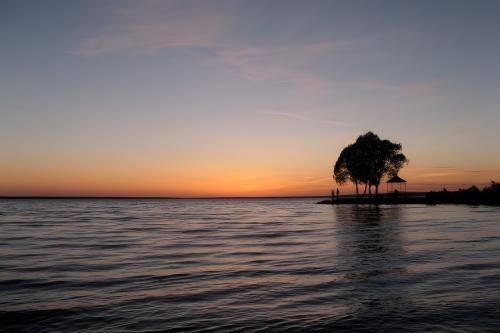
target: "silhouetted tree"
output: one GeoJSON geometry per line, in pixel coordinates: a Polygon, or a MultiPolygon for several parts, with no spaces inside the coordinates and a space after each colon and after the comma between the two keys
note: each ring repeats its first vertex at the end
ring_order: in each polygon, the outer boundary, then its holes
{"type": "Polygon", "coordinates": [[[492,180],[490,186],[484,188],[483,191],[484,192],[496,193],[500,193],[500,183],[493,181],[492,180]]]}
{"type": "Polygon", "coordinates": [[[378,195],[378,189],[382,178],[387,175],[394,176],[408,161],[406,157],[401,151],[402,147],[401,144],[393,143],[388,140],[382,140],[375,134],[371,132],[367,133],[358,137],[355,143],[350,145],[343,149],[334,167],[334,177],[337,183],[341,185],[350,180],[356,185],[356,196],[359,197],[358,184],[365,184],[365,194],[367,186],[370,198],[371,196],[371,187],[375,186],[375,194],[378,195]]]}
{"type": "Polygon", "coordinates": [[[336,182],[340,185],[342,185],[349,181],[351,181],[355,184],[356,188],[356,196],[360,195],[359,194],[358,187],[358,179],[354,172],[356,172],[354,164],[355,160],[356,160],[355,155],[357,153],[353,145],[349,145],[343,149],[334,167],[334,178],[336,182]]]}

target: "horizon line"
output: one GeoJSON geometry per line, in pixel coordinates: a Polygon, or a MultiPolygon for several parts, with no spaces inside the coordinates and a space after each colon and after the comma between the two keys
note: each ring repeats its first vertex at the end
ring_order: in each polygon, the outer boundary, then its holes
{"type": "MultiPolygon", "coordinates": [[[[181,197],[159,196],[53,196],[47,195],[49,196],[0,196],[0,200],[29,199],[153,199],[176,200],[203,199],[277,199],[284,198],[282,199],[291,198],[320,198],[327,197],[330,199],[331,195],[314,195],[270,196],[217,196],[195,197],[181,197]]],[[[405,192],[411,194],[427,193],[429,191],[420,191],[416,192],[405,192]]],[[[347,194],[343,195],[340,195],[340,197],[346,197],[355,196],[355,194],[347,194]]]]}

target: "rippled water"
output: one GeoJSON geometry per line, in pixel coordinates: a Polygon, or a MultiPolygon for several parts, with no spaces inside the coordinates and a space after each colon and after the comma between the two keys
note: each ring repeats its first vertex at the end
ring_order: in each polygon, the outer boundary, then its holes
{"type": "Polygon", "coordinates": [[[442,206],[340,206],[316,205],[314,199],[272,199],[220,200],[0,200],[0,330],[39,332],[65,331],[78,332],[258,332],[280,331],[333,332],[351,331],[382,332],[395,331],[418,332],[497,332],[500,328],[500,207],[442,206]]]}

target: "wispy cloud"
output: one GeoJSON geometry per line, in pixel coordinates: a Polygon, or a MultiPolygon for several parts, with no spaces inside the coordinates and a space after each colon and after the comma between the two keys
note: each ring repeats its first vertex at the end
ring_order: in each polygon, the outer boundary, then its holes
{"type": "Polygon", "coordinates": [[[310,69],[320,57],[331,54],[338,45],[330,42],[276,46],[265,46],[247,47],[244,41],[230,42],[223,37],[231,34],[230,20],[225,14],[203,1],[198,2],[169,0],[162,1],[132,2],[112,9],[107,23],[99,29],[99,33],[88,36],[77,42],[69,52],[75,55],[89,57],[120,52],[139,53],[149,53],[164,49],[193,48],[205,48],[213,50],[214,57],[209,62],[226,66],[234,70],[248,80],[269,81],[297,86],[309,91],[327,91],[330,81],[310,69]]]}
{"type": "Polygon", "coordinates": [[[256,111],[256,113],[268,115],[271,115],[285,117],[291,118],[299,120],[310,120],[310,118],[306,116],[296,113],[280,111],[266,110],[258,110],[260,111],[256,111]]]}
{"type": "Polygon", "coordinates": [[[463,174],[462,172],[456,171],[452,171],[448,172],[431,172],[427,173],[419,174],[414,177],[418,178],[427,178],[444,177],[455,176],[463,174]]]}
{"type": "Polygon", "coordinates": [[[297,120],[304,121],[311,121],[316,122],[333,125],[337,127],[351,127],[352,123],[347,122],[328,119],[322,119],[316,116],[307,116],[303,114],[292,112],[283,111],[275,110],[259,110],[255,113],[274,116],[285,117],[297,120]]]}
{"type": "Polygon", "coordinates": [[[431,95],[435,95],[436,88],[440,85],[436,82],[410,82],[399,84],[389,84],[383,81],[377,80],[359,80],[357,81],[349,81],[342,83],[346,86],[356,89],[368,90],[373,91],[380,91],[393,92],[395,93],[400,92],[405,94],[421,96],[424,95],[428,96],[431,95]]]}
{"type": "Polygon", "coordinates": [[[203,2],[187,2],[171,0],[163,1],[132,2],[120,7],[113,8],[109,22],[98,35],[90,36],[81,40],[70,52],[82,56],[90,56],[119,51],[148,52],[161,49],[171,48],[213,47],[217,44],[219,35],[225,24],[224,17],[208,6],[203,2]]]}
{"type": "Polygon", "coordinates": [[[432,166],[430,167],[418,167],[414,169],[418,171],[418,174],[413,177],[418,178],[429,178],[452,177],[457,176],[476,177],[480,174],[490,175],[496,173],[500,171],[500,169],[463,169],[455,167],[449,166],[432,166]]]}
{"type": "Polygon", "coordinates": [[[350,127],[354,124],[348,122],[333,120],[320,120],[321,123],[330,124],[339,127],[350,127]]]}
{"type": "Polygon", "coordinates": [[[230,16],[218,6],[205,1],[157,0],[121,2],[119,6],[111,7],[108,20],[93,33],[76,42],[69,52],[76,55],[88,57],[121,52],[138,53],[150,53],[160,50],[186,48],[203,48],[212,50],[210,58],[205,60],[209,63],[223,65],[248,80],[271,82],[296,88],[305,93],[323,94],[338,90],[343,91],[351,89],[378,90],[418,95],[429,95],[434,91],[435,83],[417,82],[410,82],[398,85],[376,80],[338,81],[321,70],[321,63],[334,57],[336,52],[348,48],[360,48],[375,37],[337,41],[327,40],[316,42],[300,42],[283,45],[265,45],[253,43],[251,47],[245,40],[238,38],[234,23],[230,16]]]}
{"type": "Polygon", "coordinates": [[[455,167],[451,166],[433,166],[429,168],[433,169],[455,169],[455,167]]]}
{"type": "Polygon", "coordinates": [[[286,83],[300,86],[307,90],[318,92],[325,91],[331,87],[331,82],[315,72],[311,69],[320,58],[331,54],[338,46],[336,43],[328,42],[323,43],[301,44],[294,45],[245,48],[236,48],[222,49],[217,52],[218,57],[216,62],[229,66],[241,73],[248,79],[260,81],[263,80],[271,80],[282,83],[286,83]]]}
{"type": "Polygon", "coordinates": [[[475,173],[485,173],[500,172],[500,169],[478,169],[476,170],[466,170],[466,172],[475,173]]]}

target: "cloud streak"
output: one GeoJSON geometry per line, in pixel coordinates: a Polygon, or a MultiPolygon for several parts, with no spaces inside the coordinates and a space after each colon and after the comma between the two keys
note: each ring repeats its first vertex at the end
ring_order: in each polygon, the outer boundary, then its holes
{"type": "Polygon", "coordinates": [[[244,46],[244,41],[233,43],[227,41],[224,37],[231,34],[230,19],[223,13],[210,6],[205,2],[170,1],[133,2],[121,7],[114,7],[110,13],[108,22],[101,28],[99,33],[83,38],[68,52],[77,56],[90,57],[121,52],[136,53],[152,53],[163,49],[198,48],[212,49],[215,57],[209,63],[222,64],[247,79],[257,81],[268,81],[300,87],[309,91],[328,91],[330,82],[310,69],[319,58],[330,54],[338,46],[332,42],[280,46],[252,47],[244,46]]]}
{"type": "Polygon", "coordinates": [[[315,73],[312,69],[317,61],[323,57],[331,55],[338,45],[332,42],[325,42],[321,43],[301,44],[296,45],[260,47],[248,48],[234,48],[218,50],[216,62],[230,67],[243,74],[243,76],[249,79],[258,81],[271,80],[275,82],[300,86],[309,91],[319,92],[326,91],[332,87],[330,81],[315,73]]]}
{"type": "Polygon", "coordinates": [[[169,1],[134,2],[122,7],[116,7],[112,9],[109,22],[98,35],[88,37],[79,42],[70,52],[80,56],[92,56],[120,51],[139,52],[151,52],[156,50],[172,48],[202,48],[215,47],[221,32],[225,25],[224,16],[201,2],[169,1]]]}
{"type": "Polygon", "coordinates": [[[272,115],[277,116],[286,117],[299,120],[305,121],[310,120],[310,118],[302,115],[300,114],[290,112],[276,111],[269,110],[269,111],[264,110],[262,111],[257,111],[256,113],[268,115],[272,115]]]}
{"type": "Polygon", "coordinates": [[[281,45],[246,45],[245,41],[238,38],[234,23],[226,12],[217,7],[204,1],[190,1],[170,0],[160,1],[150,1],[130,2],[111,8],[109,18],[97,34],[89,35],[78,42],[69,52],[77,56],[90,57],[121,52],[136,53],[153,53],[160,50],[170,49],[203,48],[213,51],[211,60],[207,63],[223,65],[247,80],[272,82],[284,86],[294,87],[305,93],[326,94],[336,91],[355,90],[396,92],[415,95],[432,95],[436,83],[413,82],[397,85],[393,85],[377,80],[338,81],[327,75],[321,70],[320,64],[335,56],[335,52],[341,49],[363,46],[367,43],[366,37],[348,41],[338,41],[326,40],[318,42],[281,45]]]}
{"type": "Polygon", "coordinates": [[[289,118],[301,121],[312,121],[327,124],[333,125],[337,127],[350,127],[354,124],[347,122],[328,119],[328,120],[323,119],[319,119],[315,117],[306,116],[302,114],[298,113],[284,111],[272,110],[260,110],[255,113],[266,115],[276,116],[289,118]]]}

